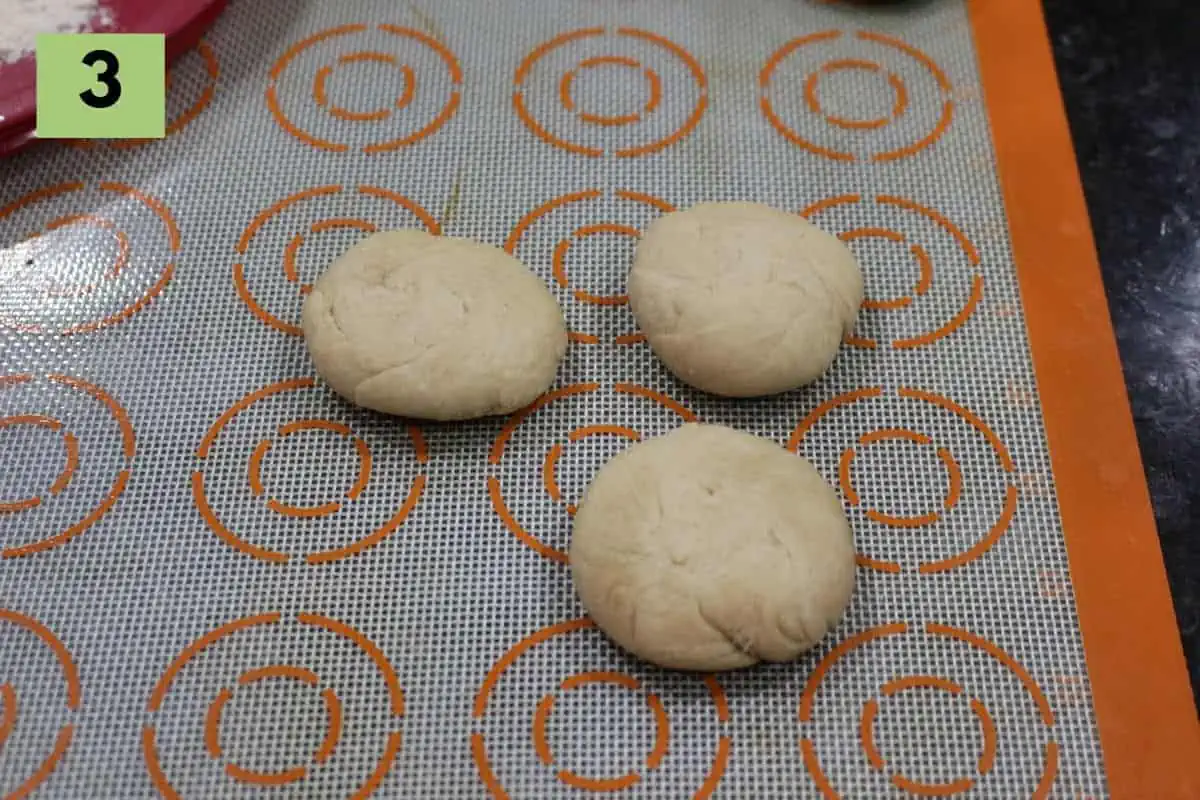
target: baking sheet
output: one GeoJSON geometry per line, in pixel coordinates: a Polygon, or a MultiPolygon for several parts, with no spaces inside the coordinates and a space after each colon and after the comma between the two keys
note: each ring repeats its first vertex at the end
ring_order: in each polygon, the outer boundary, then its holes
{"type": "Polygon", "coordinates": [[[1108,789],[1043,418],[967,6],[950,1],[888,11],[773,0],[759,4],[584,2],[408,4],[364,1],[237,3],[171,74],[172,134],[163,142],[48,146],[5,164],[0,183],[0,300],[4,461],[0,546],[0,795],[35,788],[45,797],[583,796],[604,791],[644,797],[906,796],[1101,797],[1108,789]],[[843,494],[860,554],[858,590],[845,620],[820,648],[796,663],[709,676],[662,672],[623,655],[584,619],[564,563],[572,505],[602,463],[636,436],[660,435],[689,418],[729,424],[805,454],[843,494]],[[318,382],[296,328],[304,290],[328,261],[369,230],[405,225],[505,245],[541,275],[561,300],[574,337],[554,392],[511,419],[419,427],[347,406],[318,382]],[[864,263],[870,304],[831,372],[811,388],[759,401],[720,400],[682,386],[651,355],[620,296],[638,231],[658,213],[709,199],[750,199],[798,212],[849,241],[864,263]]]}

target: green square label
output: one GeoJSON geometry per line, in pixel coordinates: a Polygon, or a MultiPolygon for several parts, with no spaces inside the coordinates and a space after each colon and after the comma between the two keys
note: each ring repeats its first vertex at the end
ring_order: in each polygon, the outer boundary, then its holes
{"type": "Polygon", "coordinates": [[[36,37],[36,83],[37,105],[36,133],[39,138],[91,139],[96,138],[161,138],[165,136],[166,98],[165,73],[165,37],[160,34],[43,34],[36,37]]]}

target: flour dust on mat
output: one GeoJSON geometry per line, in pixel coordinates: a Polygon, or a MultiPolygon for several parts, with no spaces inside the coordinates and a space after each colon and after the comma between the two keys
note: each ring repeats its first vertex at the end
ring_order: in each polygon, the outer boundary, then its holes
{"type": "Polygon", "coordinates": [[[113,20],[111,10],[100,6],[96,0],[0,0],[0,15],[5,20],[0,29],[0,64],[12,63],[33,52],[37,35],[44,33],[61,33],[82,32],[110,26],[113,20]]]}

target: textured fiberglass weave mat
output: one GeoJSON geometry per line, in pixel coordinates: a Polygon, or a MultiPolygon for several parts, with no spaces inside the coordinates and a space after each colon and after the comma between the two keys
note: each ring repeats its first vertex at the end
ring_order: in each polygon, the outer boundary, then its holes
{"type": "Polygon", "coordinates": [[[966,11],[951,1],[891,14],[780,0],[754,4],[560,0],[522,3],[238,2],[171,74],[169,138],[161,142],[49,146],[6,163],[0,183],[0,457],[0,797],[36,788],[39,797],[586,797],[601,792],[656,798],[941,795],[1076,798],[1106,791],[1044,432],[966,11]],[[861,564],[855,601],[835,634],[799,662],[712,676],[660,672],[623,655],[584,619],[564,563],[573,505],[597,468],[632,439],[662,434],[690,419],[731,424],[804,454],[839,488],[854,527],[861,564]],[[327,262],[368,231],[409,225],[503,244],[539,273],[560,299],[574,335],[555,390],[532,411],[504,420],[418,427],[347,406],[316,380],[296,324],[305,289],[327,262]],[[706,199],[752,199],[797,212],[846,239],[864,263],[869,301],[831,373],[806,390],[754,402],[714,399],[675,382],[641,341],[621,293],[637,234],[656,215],[706,199]]]}

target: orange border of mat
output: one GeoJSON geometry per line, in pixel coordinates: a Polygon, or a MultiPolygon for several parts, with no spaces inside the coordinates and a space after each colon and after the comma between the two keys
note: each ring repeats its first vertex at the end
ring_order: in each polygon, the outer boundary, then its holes
{"type": "Polygon", "coordinates": [[[1200,798],[1200,729],[1180,640],[1090,226],[1040,0],[967,0],[1041,400],[1110,793],[1116,798],[1200,798]]]}

